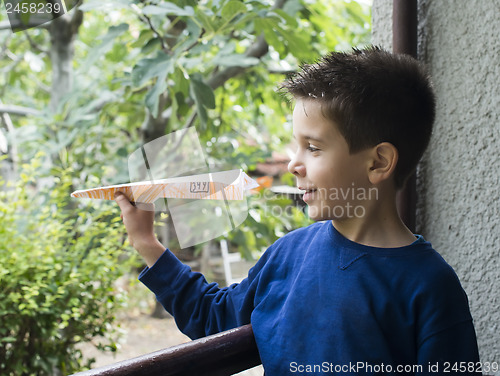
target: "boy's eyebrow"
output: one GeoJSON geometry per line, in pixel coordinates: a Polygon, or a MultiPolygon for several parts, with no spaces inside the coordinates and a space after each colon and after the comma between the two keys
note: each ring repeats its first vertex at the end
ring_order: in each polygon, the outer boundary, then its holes
{"type": "MultiPolygon", "coordinates": [[[[303,139],[304,137],[304,139],[309,141],[309,140],[317,142],[321,142],[323,141],[319,138],[307,135],[303,136],[301,136],[303,139]]],[[[292,134],[294,140],[297,140],[296,135],[294,134],[292,134]]]]}
{"type": "Polygon", "coordinates": [[[319,138],[314,137],[310,136],[305,136],[304,138],[308,140],[311,140],[317,142],[321,142],[323,141],[319,138]]]}

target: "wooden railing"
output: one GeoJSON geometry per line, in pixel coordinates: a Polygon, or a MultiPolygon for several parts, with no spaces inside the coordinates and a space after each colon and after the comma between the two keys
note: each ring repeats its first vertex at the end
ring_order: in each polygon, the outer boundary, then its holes
{"type": "Polygon", "coordinates": [[[234,374],[261,364],[251,324],[247,325],[162,350],[107,366],[75,374],[74,376],[164,376],[183,375],[194,376],[198,375],[225,376],[234,374]]]}

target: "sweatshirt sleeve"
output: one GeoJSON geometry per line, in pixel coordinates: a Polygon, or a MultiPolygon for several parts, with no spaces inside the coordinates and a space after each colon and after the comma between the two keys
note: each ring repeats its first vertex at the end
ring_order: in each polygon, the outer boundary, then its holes
{"type": "Polygon", "coordinates": [[[423,366],[423,370],[422,375],[475,375],[482,376],[475,331],[471,320],[467,320],[433,335],[425,340],[418,350],[418,363],[423,366]]]}
{"type": "Polygon", "coordinates": [[[179,261],[168,248],[152,267],[144,269],[138,279],[143,283],[155,294],[157,299],[169,313],[173,315],[177,325],[181,331],[192,339],[199,338],[250,323],[250,317],[254,307],[254,298],[257,281],[263,262],[262,258],[250,271],[248,277],[239,284],[235,284],[222,289],[215,283],[208,283],[202,274],[196,272],[192,272],[190,268],[179,261]]]}

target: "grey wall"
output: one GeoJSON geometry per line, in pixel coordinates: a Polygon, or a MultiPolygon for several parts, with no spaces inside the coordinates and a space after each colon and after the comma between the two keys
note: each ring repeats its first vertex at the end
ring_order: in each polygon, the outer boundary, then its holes
{"type": "MultiPolygon", "coordinates": [[[[423,234],[455,269],[468,295],[477,333],[482,361],[500,362],[500,294],[500,123],[499,118],[500,96],[500,0],[419,0],[419,55],[429,66],[434,82],[438,100],[437,118],[431,143],[417,173],[418,187],[417,231],[423,234]]],[[[373,0],[373,43],[390,49],[392,42],[392,0],[373,0]]]]}

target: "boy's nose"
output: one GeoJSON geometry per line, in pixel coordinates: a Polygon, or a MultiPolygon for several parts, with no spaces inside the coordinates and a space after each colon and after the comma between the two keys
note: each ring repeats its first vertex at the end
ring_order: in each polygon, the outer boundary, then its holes
{"type": "Polygon", "coordinates": [[[289,173],[290,172],[296,176],[304,177],[305,175],[305,168],[302,163],[299,162],[295,156],[289,163],[288,166],[289,173]]]}

